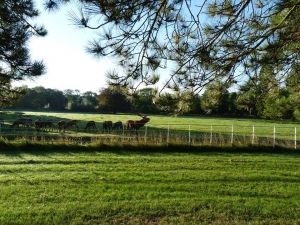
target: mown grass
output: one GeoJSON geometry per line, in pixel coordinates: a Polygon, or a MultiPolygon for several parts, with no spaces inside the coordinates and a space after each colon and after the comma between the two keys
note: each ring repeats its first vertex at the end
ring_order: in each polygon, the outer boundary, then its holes
{"type": "Polygon", "coordinates": [[[29,143],[25,142],[15,143],[2,142],[0,148],[0,206],[1,210],[0,224],[300,224],[300,218],[300,156],[299,152],[290,150],[258,149],[251,151],[241,149],[223,148],[198,148],[191,146],[167,146],[156,147],[128,145],[95,145],[91,146],[71,145],[48,145],[36,143],[29,143]]]}
{"type": "MultiPolygon", "coordinates": [[[[170,140],[177,143],[189,143],[194,145],[213,144],[229,145],[233,144],[238,145],[246,145],[250,144],[261,145],[273,145],[288,146],[292,148],[300,144],[298,140],[300,128],[299,122],[294,122],[287,120],[277,121],[261,119],[251,117],[243,118],[222,118],[202,116],[181,116],[175,117],[168,115],[147,115],[151,120],[146,126],[141,128],[139,132],[139,137],[148,139],[141,142],[156,143],[164,143],[170,140]],[[295,138],[297,143],[295,145],[295,138]]],[[[114,122],[121,121],[125,124],[127,120],[132,119],[137,120],[141,117],[131,114],[109,114],[87,113],[67,113],[45,112],[32,112],[26,111],[23,117],[35,119],[39,117],[43,119],[53,119],[56,125],[54,131],[40,132],[33,128],[28,129],[26,128],[12,129],[8,127],[14,120],[18,119],[18,112],[4,112],[0,113],[0,117],[4,117],[6,122],[5,126],[1,129],[1,135],[11,140],[17,137],[25,137],[31,140],[37,139],[38,140],[65,141],[66,137],[83,138],[87,137],[93,139],[108,137],[114,137],[135,136],[134,131],[129,132],[121,130],[117,131],[112,135],[102,129],[102,122],[109,120],[114,122]],[[64,132],[58,132],[56,123],[61,120],[68,120],[74,119],[79,120],[79,130],[71,130],[69,129],[64,132]],[[84,132],[85,123],[91,120],[96,121],[97,130],[89,130],[84,132]]],[[[127,138],[122,141],[130,140],[127,138]]]]}

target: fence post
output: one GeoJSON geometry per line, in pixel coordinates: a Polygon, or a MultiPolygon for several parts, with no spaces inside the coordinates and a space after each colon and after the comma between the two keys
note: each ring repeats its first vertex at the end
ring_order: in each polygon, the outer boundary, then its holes
{"type": "Polygon", "coordinates": [[[189,126],[189,145],[191,145],[191,141],[190,130],[190,124],[189,126]]]}
{"type": "Polygon", "coordinates": [[[254,144],[255,132],[255,128],[253,124],[252,131],[252,147],[254,144]]]}
{"type": "Polygon", "coordinates": [[[297,130],[295,126],[294,139],[294,147],[296,150],[297,146],[297,130]]]}
{"type": "Polygon", "coordinates": [[[212,144],[212,131],[213,129],[211,124],[210,137],[210,144],[212,144]]]}
{"type": "Polygon", "coordinates": [[[167,147],[169,143],[169,126],[171,125],[168,125],[167,136],[167,147]]]}
{"type": "Polygon", "coordinates": [[[123,133],[122,131],[123,135],[123,142],[125,139],[125,124],[123,124],[123,133]]]}
{"type": "Polygon", "coordinates": [[[231,144],[233,144],[234,132],[234,128],[232,124],[231,138],[231,144]]]}
{"type": "Polygon", "coordinates": [[[276,136],[276,129],[274,125],[273,138],[273,148],[275,148],[276,136]]]}
{"type": "Polygon", "coordinates": [[[145,126],[145,144],[147,144],[147,126],[145,126]]]}

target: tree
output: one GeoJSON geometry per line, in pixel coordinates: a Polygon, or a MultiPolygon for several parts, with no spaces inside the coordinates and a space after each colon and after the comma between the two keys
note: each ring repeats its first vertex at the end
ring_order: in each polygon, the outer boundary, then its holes
{"type": "MultiPolygon", "coordinates": [[[[16,106],[20,108],[27,109],[33,109],[37,110],[45,107],[46,103],[45,93],[42,93],[37,91],[33,88],[34,89],[28,89],[30,88],[26,89],[26,93],[20,97],[20,98],[17,105],[16,106]]],[[[25,90],[25,87],[24,88],[25,90]]]]}
{"type": "Polygon", "coordinates": [[[205,112],[207,114],[222,113],[220,114],[228,113],[229,111],[230,104],[229,103],[229,93],[225,84],[219,80],[216,80],[208,85],[207,88],[201,97],[201,107],[205,112]]]}
{"type": "Polygon", "coordinates": [[[151,88],[144,88],[137,91],[135,97],[132,102],[132,106],[133,110],[134,111],[142,113],[156,113],[158,112],[158,108],[156,106],[153,101],[153,99],[155,96],[155,90],[151,88]]]}
{"type": "Polygon", "coordinates": [[[64,95],[63,92],[56,89],[51,89],[47,88],[45,92],[47,105],[48,105],[49,109],[59,111],[65,110],[66,106],[67,106],[68,100],[64,95]]]}
{"type": "MultiPolygon", "coordinates": [[[[99,30],[99,39],[88,42],[87,51],[97,57],[113,56],[117,59],[120,67],[124,69],[124,73],[107,73],[111,84],[121,84],[135,90],[143,83],[147,85],[158,83],[160,70],[165,68],[169,65],[174,65],[163,87],[171,89],[175,92],[184,90],[194,94],[200,93],[208,84],[215,80],[219,79],[229,84],[242,80],[246,77],[253,77],[257,71],[264,65],[275,66],[283,81],[291,71],[291,67],[299,58],[299,36],[298,22],[300,18],[300,5],[298,0],[281,0],[267,1],[247,0],[243,1],[219,0],[210,1],[186,0],[129,0],[82,0],[78,12],[71,12],[70,16],[77,27],[99,30]]],[[[57,9],[66,0],[46,0],[47,9],[57,9]]]]}
{"type": "Polygon", "coordinates": [[[82,111],[83,99],[83,98],[79,90],[76,89],[76,90],[67,89],[63,91],[64,95],[68,100],[68,104],[69,104],[68,108],[71,110],[76,111],[82,111]]]}
{"type": "Polygon", "coordinates": [[[127,112],[131,110],[131,103],[123,92],[123,91],[119,89],[112,86],[109,86],[109,87],[102,90],[99,95],[96,96],[96,98],[99,102],[99,110],[104,110],[102,111],[117,113],[117,111],[120,112],[127,112]]]}
{"type": "Polygon", "coordinates": [[[45,73],[45,66],[42,61],[31,61],[29,51],[27,45],[30,37],[34,36],[43,36],[47,33],[43,26],[34,25],[30,23],[34,19],[40,14],[35,8],[32,0],[25,0],[21,1],[13,0],[0,0],[0,108],[13,105],[21,95],[26,93],[26,88],[18,87],[20,88],[12,88],[12,81],[19,81],[28,78],[32,79],[45,73]]]}
{"type": "Polygon", "coordinates": [[[82,95],[85,107],[88,110],[93,110],[91,111],[95,110],[98,105],[98,102],[96,98],[97,94],[97,93],[89,91],[88,92],[84,92],[83,95],[82,95]]]}

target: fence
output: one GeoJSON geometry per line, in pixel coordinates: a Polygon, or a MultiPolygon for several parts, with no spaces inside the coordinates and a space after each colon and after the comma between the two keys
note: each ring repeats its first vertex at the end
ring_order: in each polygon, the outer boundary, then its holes
{"type": "Polygon", "coordinates": [[[166,144],[177,143],[193,145],[241,145],[264,146],[281,146],[298,149],[299,143],[297,131],[300,127],[282,126],[278,127],[264,126],[240,126],[216,125],[162,124],[154,126],[145,126],[140,129],[137,134],[133,130],[127,131],[125,128],[116,130],[108,129],[89,129],[85,131],[84,129],[69,129],[64,131],[56,129],[39,130],[32,127],[19,127],[11,128],[7,125],[2,126],[0,123],[0,136],[8,140],[15,140],[23,138],[33,141],[54,142],[68,142],[89,143],[97,141],[108,142],[138,142],[148,144],[166,144]]]}

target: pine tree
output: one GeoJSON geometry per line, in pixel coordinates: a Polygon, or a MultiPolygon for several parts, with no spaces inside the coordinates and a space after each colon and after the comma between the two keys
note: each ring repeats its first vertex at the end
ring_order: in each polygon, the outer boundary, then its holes
{"type": "MultiPolygon", "coordinates": [[[[268,1],[246,0],[241,1],[221,0],[208,1],[190,0],[131,0],[80,0],[79,13],[69,13],[76,26],[84,28],[99,30],[99,38],[88,43],[87,51],[97,57],[113,56],[124,70],[124,74],[109,73],[108,77],[111,84],[120,84],[126,86],[133,90],[139,87],[142,82],[147,85],[157,83],[159,79],[159,69],[172,65],[173,69],[164,84],[163,88],[171,89],[175,92],[188,91],[195,94],[199,93],[210,83],[215,80],[220,80],[229,85],[255,76],[255,71],[259,70],[265,65],[276,67],[283,80],[290,74],[292,66],[299,59],[299,32],[298,25],[300,18],[300,0],[280,0],[268,1]]],[[[46,0],[47,7],[56,9],[67,0],[46,0]]]]}
{"type": "Polygon", "coordinates": [[[29,22],[40,14],[35,8],[32,0],[0,0],[0,108],[13,105],[20,95],[24,94],[25,90],[21,88],[12,88],[12,82],[23,80],[26,78],[32,79],[45,73],[45,66],[42,61],[31,61],[29,51],[27,45],[29,38],[34,35],[42,36],[46,35],[46,31],[43,26],[34,25],[29,22]]]}

